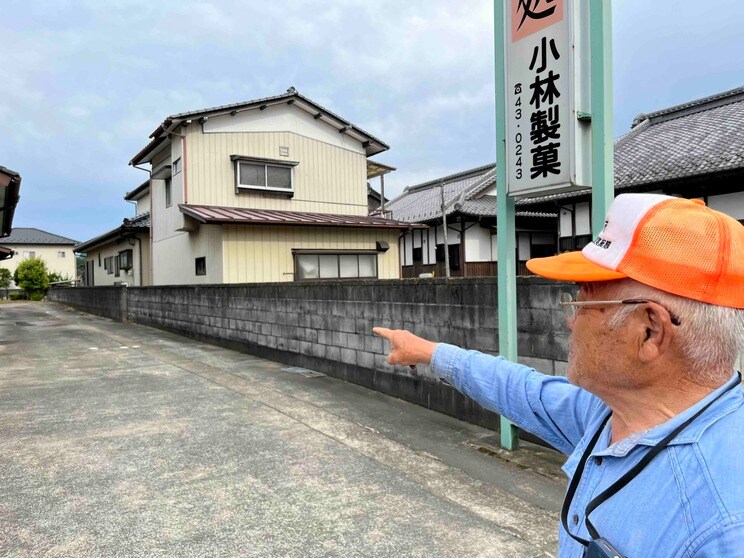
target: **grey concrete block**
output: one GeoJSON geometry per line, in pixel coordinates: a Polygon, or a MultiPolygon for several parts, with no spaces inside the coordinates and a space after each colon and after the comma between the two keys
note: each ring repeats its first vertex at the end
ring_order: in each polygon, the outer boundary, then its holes
{"type": "Polygon", "coordinates": [[[533,369],[544,374],[552,375],[554,372],[554,361],[546,359],[524,356],[518,356],[518,362],[533,369]]]}
{"type": "Polygon", "coordinates": [[[307,341],[299,341],[299,350],[298,352],[302,354],[311,354],[311,351],[314,344],[307,341]]]}
{"type": "Polygon", "coordinates": [[[348,333],[337,331],[333,331],[331,335],[332,342],[331,344],[338,347],[345,348],[347,347],[347,337],[348,333]]]}
{"type": "Polygon", "coordinates": [[[372,353],[383,353],[383,339],[373,334],[374,335],[370,335],[364,336],[364,345],[363,350],[372,353]]]}
{"type": "Polygon", "coordinates": [[[341,362],[348,364],[356,365],[356,351],[351,349],[343,348],[342,347],[340,357],[341,362]]]}
{"type": "Polygon", "coordinates": [[[337,326],[338,330],[343,332],[354,333],[356,332],[356,320],[353,318],[341,317],[338,321],[337,326]]]}
{"type": "Polygon", "coordinates": [[[327,346],[317,343],[312,343],[311,345],[309,354],[314,357],[321,358],[327,358],[327,346]]]}
{"type": "Polygon", "coordinates": [[[365,344],[364,335],[349,333],[347,336],[347,342],[346,347],[351,349],[360,350],[364,350],[365,344]]]}
{"type": "Polygon", "coordinates": [[[370,369],[374,369],[375,363],[375,355],[372,353],[364,351],[357,351],[357,366],[370,369]]]}
{"type": "Polygon", "coordinates": [[[318,330],[317,335],[317,342],[324,345],[330,345],[333,343],[332,339],[333,337],[332,332],[324,329],[318,330]]]}
{"type": "Polygon", "coordinates": [[[562,361],[556,360],[558,361],[554,361],[554,375],[559,376],[566,377],[568,369],[568,362],[562,361]]]}
{"type": "Polygon", "coordinates": [[[375,370],[391,373],[393,369],[391,365],[387,363],[387,355],[375,354],[374,357],[374,366],[375,370]]]}
{"type": "Polygon", "coordinates": [[[325,359],[333,361],[340,361],[341,348],[329,345],[326,346],[326,350],[325,359]]]}

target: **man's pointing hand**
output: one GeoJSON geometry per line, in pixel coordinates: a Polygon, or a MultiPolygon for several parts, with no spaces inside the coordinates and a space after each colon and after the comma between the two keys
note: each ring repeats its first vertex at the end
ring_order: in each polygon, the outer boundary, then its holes
{"type": "Polygon", "coordinates": [[[387,358],[387,362],[392,365],[405,365],[414,366],[418,364],[430,364],[434,350],[437,344],[416,336],[408,331],[404,330],[395,330],[379,327],[374,327],[373,333],[390,341],[390,352],[387,358]]]}

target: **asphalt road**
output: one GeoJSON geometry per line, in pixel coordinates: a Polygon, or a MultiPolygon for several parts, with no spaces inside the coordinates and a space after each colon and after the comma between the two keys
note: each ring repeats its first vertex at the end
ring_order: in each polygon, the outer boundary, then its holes
{"type": "Polygon", "coordinates": [[[493,448],[495,433],[327,376],[310,377],[286,370],[284,365],[194,341],[154,329],[90,316],[52,303],[4,303],[0,311],[0,556],[270,556],[315,557],[552,556],[556,553],[558,512],[565,487],[558,454],[532,446],[512,454],[493,448]]]}

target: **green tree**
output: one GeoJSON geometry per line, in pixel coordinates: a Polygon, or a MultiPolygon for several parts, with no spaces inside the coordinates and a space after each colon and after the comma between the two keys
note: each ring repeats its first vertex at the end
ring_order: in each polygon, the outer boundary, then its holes
{"type": "Polygon", "coordinates": [[[0,289],[5,289],[5,298],[9,297],[8,296],[8,289],[12,281],[12,275],[9,269],[4,268],[0,268],[0,289]]]}
{"type": "Polygon", "coordinates": [[[49,273],[48,274],[48,279],[50,284],[55,282],[68,281],[70,280],[68,275],[62,275],[61,273],[57,272],[51,272],[49,273]]]}
{"type": "Polygon", "coordinates": [[[46,291],[49,286],[49,279],[47,267],[43,260],[35,258],[30,258],[21,262],[18,266],[13,276],[16,285],[28,293],[29,297],[33,299],[39,299],[46,291]]]}

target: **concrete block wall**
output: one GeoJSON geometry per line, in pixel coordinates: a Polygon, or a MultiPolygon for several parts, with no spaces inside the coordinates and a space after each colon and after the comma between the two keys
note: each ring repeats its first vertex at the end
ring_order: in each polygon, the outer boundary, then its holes
{"type": "MultiPolygon", "coordinates": [[[[454,279],[363,280],[302,283],[145,287],[126,287],[124,297],[116,298],[110,293],[98,295],[99,287],[84,289],[53,289],[50,298],[93,313],[161,328],[198,339],[226,346],[296,366],[302,366],[375,389],[495,429],[499,418],[435,379],[428,367],[392,367],[386,363],[387,348],[381,339],[372,334],[372,327],[379,326],[409,330],[422,337],[494,354],[498,352],[497,278],[458,278],[454,279]]],[[[518,279],[518,336],[520,361],[548,374],[564,374],[568,333],[558,303],[560,292],[573,287],[535,278],[518,279]]]]}
{"type": "Polygon", "coordinates": [[[47,297],[51,300],[61,302],[85,312],[120,321],[126,321],[126,304],[127,292],[125,287],[112,286],[96,287],[58,288],[49,289],[47,297]]]}

